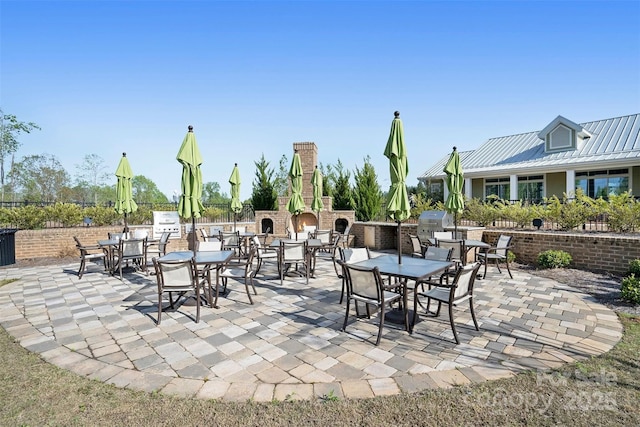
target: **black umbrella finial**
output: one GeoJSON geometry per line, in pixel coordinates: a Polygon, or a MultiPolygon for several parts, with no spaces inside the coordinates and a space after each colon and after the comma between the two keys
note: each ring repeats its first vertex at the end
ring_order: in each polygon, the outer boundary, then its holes
{"type": "Polygon", "coordinates": [[[236,168],[237,166],[237,161],[235,164],[236,168]]]}
{"type": "Polygon", "coordinates": [[[193,127],[194,126],[190,125],[188,127],[188,132],[193,132],[193,127]]]}
{"type": "Polygon", "coordinates": [[[399,111],[395,111],[394,113],[394,117],[397,118],[399,118],[400,113],[399,111]]]}
{"type": "Polygon", "coordinates": [[[453,148],[453,151],[456,151],[457,149],[457,148],[455,145],[453,148]]]}
{"type": "Polygon", "coordinates": [[[126,152],[123,152],[123,157],[126,157],[126,152]]]}

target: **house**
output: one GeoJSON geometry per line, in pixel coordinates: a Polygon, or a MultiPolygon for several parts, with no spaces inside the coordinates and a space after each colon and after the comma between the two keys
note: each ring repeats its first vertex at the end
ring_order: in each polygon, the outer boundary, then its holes
{"type": "MultiPolygon", "coordinates": [[[[581,188],[587,196],[595,198],[613,193],[619,194],[630,189],[634,196],[640,196],[640,114],[619,117],[578,124],[562,116],[557,117],[540,131],[524,133],[510,136],[491,138],[475,150],[459,152],[465,179],[464,192],[466,197],[484,199],[492,195],[507,200],[518,200],[535,202],[554,195],[562,198],[563,194],[573,197],[577,188],[581,188]]],[[[448,191],[444,182],[446,176],[443,169],[448,159],[448,155],[439,161],[417,179],[434,192],[442,188],[446,200],[448,191]]]]}

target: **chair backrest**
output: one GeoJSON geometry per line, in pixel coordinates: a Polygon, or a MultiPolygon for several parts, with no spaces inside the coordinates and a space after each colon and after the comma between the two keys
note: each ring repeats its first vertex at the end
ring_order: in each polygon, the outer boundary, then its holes
{"type": "Polygon", "coordinates": [[[313,239],[318,239],[320,240],[322,244],[329,244],[333,241],[331,240],[332,234],[331,230],[315,230],[312,235],[313,239]]]}
{"type": "Polygon", "coordinates": [[[172,288],[183,289],[197,286],[198,278],[197,268],[193,257],[187,260],[173,261],[160,261],[156,258],[153,258],[153,263],[155,268],[158,288],[160,292],[171,290],[172,288]]]}
{"type": "Polygon", "coordinates": [[[473,287],[478,271],[480,267],[480,263],[476,262],[468,265],[458,267],[451,289],[450,301],[455,301],[459,299],[473,294],[473,287]]]}
{"type": "Polygon", "coordinates": [[[421,242],[418,236],[416,235],[411,235],[410,233],[409,237],[412,245],[412,251],[416,253],[422,253],[422,247],[421,242]]]}
{"type": "Polygon", "coordinates": [[[281,254],[283,262],[306,262],[307,258],[307,240],[301,240],[294,242],[288,242],[282,241],[280,242],[281,248],[281,254]]]}
{"type": "Polygon", "coordinates": [[[171,233],[172,232],[162,232],[161,236],[159,240],[159,244],[161,245],[165,245],[168,243],[171,233]]]}
{"type": "Polygon", "coordinates": [[[223,242],[223,246],[228,247],[235,246],[239,246],[240,242],[239,236],[239,232],[222,232],[221,234],[221,238],[223,242]]]}
{"type": "Polygon", "coordinates": [[[309,233],[307,232],[294,233],[290,232],[288,236],[289,236],[289,239],[298,240],[307,240],[309,237],[309,233]]]}
{"type": "Polygon", "coordinates": [[[210,251],[220,251],[222,248],[222,242],[218,241],[203,241],[201,242],[197,242],[197,251],[201,252],[210,251]]]}
{"type": "Polygon", "coordinates": [[[381,302],[383,293],[383,282],[378,267],[364,267],[351,265],[346,263],[342,263],[347,283],[349,295],[359,297],[376,300],[376,301],[381,302]]]}
{"type": "Polygon", "coordinates": [[[201,228],[199,229],[201,236],[205,242],[208,241],[210,236],[208,234],[206,230],[207,229],[201,228]]]}
{"type": "Polygon", "coordinates": [[[78,247],[80,247],[84,246],[81,242],[77,236],[73,236],[74,241],[75,240],[77,248],[78,247]]]}
{"type": "Polygon", "coordinates": [[[367,246],[363,248],[347,248],[341,249],[341,259],[348,263],[353,263],[369,259],[371,259],[370,252],[367,246]]]}
{"type": "Polygon", "coordinates": [[[144,256],[144,251],[146,239],[130,239],[126,240],[119,240],[119,257],[140,257],[144,256]]]}
{"type": "Polygon", "coordinates": [[[149,230],[145,229],[137,229],[133,231],[132,236],[133,238],[137,239],[141,239],[148,238],[149,234],[149,230]]]}
{"type": "Polygon", "coordinates": [[[449,231],[434,231],[433,234],[433,238],[437,240],[436,241],[440,239],[446,239],[451,240],[453,237],[453,233],[449,231]]]}
{"type": "Polygon", "coordinates": [[[125,238],[125,233],[108,233],[108,238],[111,240],[121,240],[125,238]]]}
{"type": "Polygon", "coordinates": [[[508,249],[507,249],[511,244],[512,236],[504,235],[500,235],[498,241],[496,245],[496,254],[500,255],[506,258],[507,256],[508,249]]]}
{"type": "Polygon", "coordinates": [[[451,248],[442,247],[428,246],[425,255],[425,259],[440,261],[451,261],[453,249],[451,248]]]}
{"type": "Polygon", "coordinates": [[[464,247],[464,240],[438,239],[437,244],[438,247],[448,249],[452,249],[451,260],[458,262],[463,263],[464,247]]]}

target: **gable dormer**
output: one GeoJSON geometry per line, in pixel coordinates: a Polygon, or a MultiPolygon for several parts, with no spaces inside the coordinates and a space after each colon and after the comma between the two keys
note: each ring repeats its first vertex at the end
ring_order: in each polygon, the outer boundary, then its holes
{"type": "Polygon", "coordinates": [[[538,137],[545,141],[545,152],[550,153],[574,150],[580,148],[583,141],[592,135],[581,126],[561,116],[559,116],[548,125],[544,129],[538,133],[538,137]]]}

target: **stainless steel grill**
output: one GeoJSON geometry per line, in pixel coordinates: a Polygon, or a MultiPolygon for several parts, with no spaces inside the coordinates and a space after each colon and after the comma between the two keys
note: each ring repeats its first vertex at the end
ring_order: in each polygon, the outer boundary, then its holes
{"type": "Polygon", "coordinates": [[[443,231],[448,227],[453,226],[452,217],[445,211],[423,211],[418,220],[418,224],[417,233],[420,240],[424,242],[433,236],[433,232],[439,231],[443,231]]]}
{"type": "Polygon", "coordinates": [[[153,239],[159,239],[163,232],[172,232],[170,239],[181,238],[181,230],[179,217],[177,211],[153,211],[153,239]]]}

